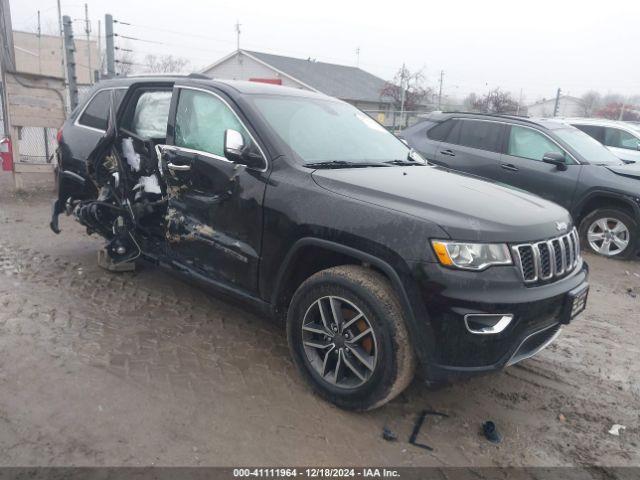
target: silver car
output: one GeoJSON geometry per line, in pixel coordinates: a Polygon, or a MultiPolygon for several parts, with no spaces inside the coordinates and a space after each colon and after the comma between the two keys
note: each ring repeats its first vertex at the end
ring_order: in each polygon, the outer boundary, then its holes
{"type": "Polygon", "coordinates": [[[630,122],[617,121],[605,119],[598,119],[581,118],[577,119],[566,119],[565,121],[588,134],[603,144],[615,155],[622,160],[628,163],[640,163],[640,125],[630,122]]]}

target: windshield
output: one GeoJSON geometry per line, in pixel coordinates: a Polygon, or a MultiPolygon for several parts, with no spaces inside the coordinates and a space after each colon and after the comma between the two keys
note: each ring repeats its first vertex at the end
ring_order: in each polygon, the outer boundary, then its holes
{"type": "Polygon", "coordinates": [[[297,154],[303,163],[336,162],[360,163],[364,164],[379,163],[397,160],[406,160],[410,151],[408,147],[374,120],[351,105],[336,100],[278,96],[255,97],[252,102],[269,124],[286,144],[297,154]]]}
{"type": "Polygon", "coordinates": [[[590,163],[598,165],[619,165],[624,163],[599,142],[587,134],[576,128],[562,128],[553,131],[555,134],[568,144],[590,163]]]}

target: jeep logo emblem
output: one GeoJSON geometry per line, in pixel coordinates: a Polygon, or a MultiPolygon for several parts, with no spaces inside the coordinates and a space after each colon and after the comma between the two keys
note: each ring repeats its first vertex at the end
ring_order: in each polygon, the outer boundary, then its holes
{"type": "Polygon", "coordinates": [[[566,230],[568,226],[566,222],[556,222],[555,224],[556,228],[558,231],[562,231],[566,230]]]}

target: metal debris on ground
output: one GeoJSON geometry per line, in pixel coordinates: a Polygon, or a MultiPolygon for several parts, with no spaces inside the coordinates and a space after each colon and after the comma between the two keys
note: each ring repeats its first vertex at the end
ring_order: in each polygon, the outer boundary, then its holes
{"type": "Polygon", "coordinates": [[[618,424],[613,424],[608,433],[615,436],[619,436],[621,431],[626,429],[626,426],[618,424]]]}
{"type": "Polygon", "coordinates": [[[423,410],[416,419],[413,430],[409,439],[409,443],[415,446],[431,451],[433,451],[433,448],[425,444],[419,443],[417,442],[417,438],[427,415],[439,416],[448,418],[449,416],[446,414],[434,411],[428,410],[423,410]]]}
{"type": "Polygon", "coordinates": [[[397,435],[387,427],[385,426],[383,430],[382,436],[384,440],[389,441],[396,441],[397,439],[397,435]]]}
{"type": "Polygon", "coordinates": [[[490,420],[482,424],[483,433],[486,439],[493,443],[498,444],[502,442],[502,436],[498,430],[494,422],[490,420]]]}

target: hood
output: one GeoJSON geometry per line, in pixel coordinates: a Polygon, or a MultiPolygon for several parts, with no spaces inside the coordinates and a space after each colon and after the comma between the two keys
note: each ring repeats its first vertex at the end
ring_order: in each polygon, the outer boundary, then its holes
{"type": "Polygon", "coordinates": [[[566,223],[569,229],[572,224],[570,215],[564,208],[531,194],[464,174],[454,173],[438,167],[427,166],[391,167],[315,170],[312,175],[318,185],[337,194],[402,212],[439,225],[454,239],[459,240],[490,242],[526,242],[553,237],[565,233],[567,229],[558,229],[556,222],[566,223]]]}
{"type": "Polygon", "coordinates": [[[640,178],[640,165],[636,163],[624,165],[618,166],[606,166],[606,168],[616,174],[628,177],[635,178],[640,178]]]}

